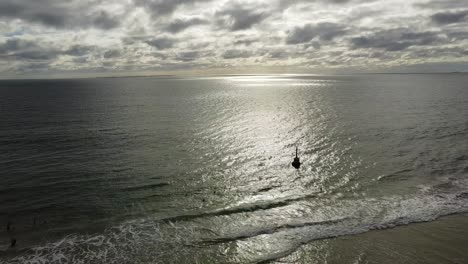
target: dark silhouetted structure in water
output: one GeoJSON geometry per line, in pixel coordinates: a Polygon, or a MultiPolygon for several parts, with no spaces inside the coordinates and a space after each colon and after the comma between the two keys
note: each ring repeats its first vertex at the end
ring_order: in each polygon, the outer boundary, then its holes
{"type": "Polygon", "coordinates": [[[300,158],[299,160],[298,153],[298,149],[296,146],[296,156],[293,161],[292,164],[293,167],[297,169],[299,169],[301,165],[300,158]]]}

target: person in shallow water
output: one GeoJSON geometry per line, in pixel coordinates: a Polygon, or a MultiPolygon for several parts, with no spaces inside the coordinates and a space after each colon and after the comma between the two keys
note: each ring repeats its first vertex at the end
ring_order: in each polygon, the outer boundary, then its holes
{"type": "Polygon", "coordinates": [[[16,239],[15,238],[11,238],[11,241],[10,248],[14,248],[16,245],[16,239]]]}
{"type": "Polygon", "coordinates": [[[301,165],[300,160],[298,156],[298,149],[296,146],[296,156],[293,161],[292,164],[293,167],[297,169],[299,169],[301,165]]]}
{"type": "Polygon", "coordinates": [[[10,248],[14,248],[16,245],[17,240],[15,239],[13,234],[14,228],[14,227],[10,221],[9,222],[8,220],[6,229],[8,234],[10,238],[10,248]]]}

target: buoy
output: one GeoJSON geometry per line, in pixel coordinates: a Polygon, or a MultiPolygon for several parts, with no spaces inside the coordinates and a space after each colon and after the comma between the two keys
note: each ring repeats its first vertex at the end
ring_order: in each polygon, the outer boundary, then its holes
{"type": "Polygon", "coordinates": [[[299,169],[301,165],[300,160],[298,156],[298,149],[296,146],[296,156],[293,161],[292,164],[293,167],[297,169],[299,169]]]}

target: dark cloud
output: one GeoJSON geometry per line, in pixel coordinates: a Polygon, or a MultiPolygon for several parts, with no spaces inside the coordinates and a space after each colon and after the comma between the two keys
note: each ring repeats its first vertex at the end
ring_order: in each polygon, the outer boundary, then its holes
{"type": "Polygon", "coordinates": [[[109,50],[105,52],[104,52],[103,56],[104,58],[109,59],[119,57],[121,56],[121,52],[119,50],[113,49],[114,50],[109,50]]]}
{"type": "Polygon", "coordinates": [[[468,10],[462,10],[464,11],[448,12],[444,12],[436,13],[431,16],[431,20],[437,24],[441,25],[457,23],[467,21],[468,15],[468,10]]]}
{"type": "Polygon", "coordinates": [[[234,43],[234,45],[242,45],[249,46],[254,43],[259,42],[259,39],[239,39],[241,40],[236,40],[234,43]]]}
{"type": "Polygon", "coordinates": [[[304,47],[306,49],[312,48],[316,50],[317,50],[321,49],[322,45],[319,41],[312,41],[312,42],[305,44],[304,47]]]}
{"type": "Polygon", "coordinates": [[[200,18],[191,18],[189,19],[177,19],[171,22],[165,29],[167,31],[171,33],[177,33],[182,31],[190,27],[198,25],[206,24],[209,22],[200,18]]]}
{"type": "Polygon", "coordinates": [[[323,1],[321,2],[326,2],[336,4],[341,4],[350,2],[353,0],[327,0],[329,1],[325,0],[327,1],[323,1]]]}
{"type": "Polygon", "coordinates": [[[160,38],[156,38],[145,41],[145,43],[160,50],[171,48],[172,48],[175,43],[175,40],[167,37],[158,37],[160,38]]]}
{"type": "Polygon", "coordinates": [[[86,55],[93,51],[95,48],[94,46],[78,45],[73,45],[64,52],[64,54],[72,56],[81,56],[86,55]]]}
{"type": "Polygon", "coordinates": [[[347,53],[346,56],[352,58],[358,58],[377,59],[381,59],[388,58],[391,53],[390,53],[378,51],[376,52],[365,52],[351,53],[347,53]]]}
{"type": "Polygon", "coordinates": [[[242,5],[238,3],[234,3],[236,4],[231,5],[223,10],[217,12],[216,15],[219,19],[218,23],[222,26],[227,28],[231,31],[236,31],[249,29],[255,25],[261,22],[270,15],[264,12],[255,11],[260,7],[247,7],[242,5]]]}
{"type": "Polygon", "coordinates": [[[467,4],[466,0],[432,0],[422,3],[415,3],[414,5],[417,7],[421,8],[425,8],[433,10],[440,9],[449,9],[466,8],[467,4]]]}
{"type": "Polygon", "coordinates": [[[405,29],[393,29],[389,30],[383,30],[372,34],[368,36],[363,36],[352,38],[351,41],[352,47],[356,49],[363,48],[371,48],[382,49],[388,51],[401,51],[411,46],[425,46],[435,44],[443,41],[443,37],[437,32],[430,31],[422,32],[412,32],[405,29]]]}
{"type": "Polygon", "coordinates": [[[121,40],[124,45],[132,45],[134,44],[148,41],[150,38],[150,36],[128,36],[121,38],[121,40]]]}
{"type": "Polygon", "coordinates": [[[448,32],[447,35],[451,40],[467,40],[468,38],[468,31],[454,31],[452,32],[448,32]]]}
{"type": "Polygon", "coordinates": [[[17,60],[51,60],[57,58],[60,53],[55,50],[41,49],[37,49],[39,50],[28,50],[15,53],[10,55],[10,57],[12,57],[16,59],[17,60]]]}
{"type": "Polygon", "coordinates": [[[119,21],[114,17],[111,17],[107,12],[103,11],[98,11],[93,18],[93,25],[98,28],[108,30],[116,27],[119,25],[119,21]]]}
{"type": "Polygon", "coordinates": [[[226,50],[222,56],[225,59],[229,59],[246,58],[250,57],[253,55],[252,52],[244,50],[226,50]]]}
{"type": "Polygon", "coordinates": [[[134,0],[134,2],[137,6],[141,6],[145,8],[155,17],[157,17],[172,14],[179,6],[188,5],[192,5],[198,2],[209,2],[213,0],[134,0]]]}
{"type": "Polygon", "coordinates": [[[433,48],[414,51],[411,55],[414,57],[423,57],[440,58],[440,57],[444,58],[451,57],[456,58],[461,57],[468,56],[468,50],[462,47],[451,47],[449,48],[433,48]]]}
{"type": "Polygon", "coordinates": [[[241,67],[245,64],[259,65],[267,67],[287,65],[291,67],[313,65],[346,67],[353,64],[371,68],[375,62],[381,66],[401,63],[403,55],[406,63],[429,62],[433,59],[460,61],[467,57],[468,23],[468,8],[466,0],[423,0],[411,1],[412,8],[404,9],[385,0],[379,0],[378,4],[362,5],[375,0],[278,0],[266,1],[234,0],[121,0],[0,0],[0,20],[4,34],[0,41],[0,70],[5,71],[12,69],[33,70],[39,67],[53,71],[84,69],[115,70],[128,68],[133,70],[158,69],[164,70],[209,67],[241,67]],[[195,28],[190,36],[180,33],[195,28]],[[44,25],[51,28],[42,28],[35,25],[44,25]]]}
{"type": "Polygon", "coordinates": [[[72,61],[77,64],[81,64],[88,63],[89,58],[87,57],[75,57],[77,58],[73,58],[72,61]]]}
{"type": "Polygon", "coordinates": [[[33,63],[26,64],[22,64],[17,66],[15,70],[16,71],[20,73],[35,72],[47,71],[49,69],[50,65],[49,63],[39,62],[31,62],[33,63]]]}
{"type": "Polygon", "coordinates": [[[31,22],[38,22],[46,25],[55,26],[63,26],[66,22],[68,10],[53,1],[43,0],[34,1],[18,0],[2,0],[0,3],[0,17],[15,19],[20,19],[31,22]]]}
{"type": "Polygon", "coordinates": [[[92,10],[90,5],[86,6],[79,5],[78,1],[44,0],[36,0],[32,1],[26,0],[0,0],[0,18],[13,19],[18,19],[32,23],[36,23],[57,28],[86,28],[93,27],[107,30],[119,26],[119,17],[112,17],[110,14],[103,10],[92,10]]]}
{"type": "Polygon", "coordinates": [[[274,59],[285,59],[289,57],[290,55],[289,53],[283,50],[274,50],[269,52],[268,57],[274,59]]]}
{"type": "Polygon", "coordinates": [[[346,26],[339,24],[324,22],[326,23],[320,23],[315,25],[309,24],[302,27],[296,27],[291,31],[288,34],[286,41],[287,44],[297,44],[306,43],[310,41],[315,38],[325,41],[329,41],[335,38],[345,34],[347,31],[346,26]]]}
{"type": "Polygon", "coordinates": [[[76,57],[85,56],[96,50],[96,46],[80,45],[73,45],[67,48],[57,48],[52,46],[39,43],[35,41],[20,39],[9,39],[2,43],[0,43],[0,58],[12,58],[18,61],[28,60],[35,61],[50,61],[56,59],[60,56],[65,55],[76,57]]]}
{"type": "Polygon", "coordinates": [[[161,59],[164,60],[168,57],[167,54],[159,52],[152,52],[150,55],[155,58],[161,59]]]}
{"type": "Polygon", "coordinates": [[[19,39],[7,39],[4,43],[0,43],[0,54],[8,54],[8,53],[26,49],[34,48],[38,48],[37,44],[31,41],[26,41],[19,39]]]}
{"type": "Polygon", "coordinates": [[[186,62],[193,61],[199,58],[200,52],[196,51],[190,51],[186,52],[181,52],[177,55],[176,60],[182,61],[186,62]]]}
{"type": "Polygon", "coordinates": [[[337,5],[341,4],[345,4],[353,2],[353,3],[366,2],[371,2],[376,0],[278,0],[278,6],[283,9],[287,8],[291,6],[304,3],[307,4],[313,3],[332,4],[337,4],[337,5]]]}
{"type": "Polygon", "coordinates": [[[45,48],[39,45],[32,41],[25,40],[19,39],[9,39],[0,44],[0,58],[12,58],[16,60],[51,60],[59,56],[62,52],[57,49],[49,48],[45,48]]]}

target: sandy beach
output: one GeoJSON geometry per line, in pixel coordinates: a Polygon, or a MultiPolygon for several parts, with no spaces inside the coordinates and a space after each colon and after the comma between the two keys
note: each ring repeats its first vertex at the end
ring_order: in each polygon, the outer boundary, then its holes
{"type": "Polygon", "coordinates": [[[289,256],[273,263],[326,263],[330,264],[359,263],[379,263],[383,264],[402,263],[451,264],[455,263],[460,264],[468,262],[468,252],[467,248],[468,242],[468,215],[455,215],[444,217],[432,222],[418,223],[382,230],[376,230],[361,234],[317,241],[305,245],[289,256]]]}

